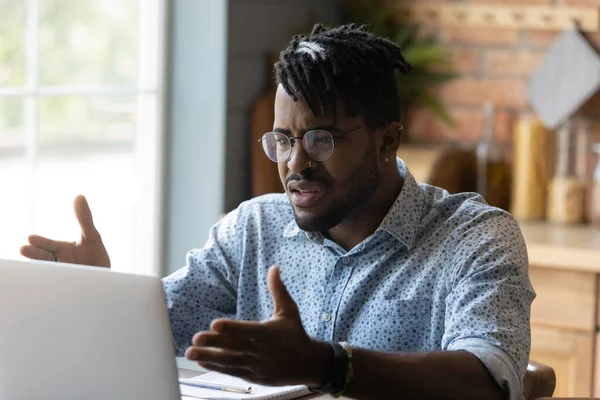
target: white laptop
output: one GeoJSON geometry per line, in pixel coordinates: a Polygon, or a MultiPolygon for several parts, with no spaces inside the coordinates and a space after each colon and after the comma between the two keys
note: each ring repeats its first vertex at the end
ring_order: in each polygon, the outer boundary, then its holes
{"type": "Polygon", "coordinates": [[[0,260],[0,399],[21,400],[121,400],[180,400],[174,350],[162,284],[158,277],[124,274],[101,268],[85,267],[51,262],[0,260]]]}

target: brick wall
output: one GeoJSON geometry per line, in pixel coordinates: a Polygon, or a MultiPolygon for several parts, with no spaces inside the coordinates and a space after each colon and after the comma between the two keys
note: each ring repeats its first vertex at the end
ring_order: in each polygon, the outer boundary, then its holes
{"type": "MultiPolygon", "coordinates": [[[[456,128],[451,128],[435,120],[427,110],[413,110],[410,115],[409,126],[411,138],[421,141],[476,141],[483,127],[482,103],[489,101],[496,105],[496,118],[495,125],[497,137],[505,141],[511,141],[513,123],[520,114],[529,111],[527,100],[527,79],[535,71],[549,46],[559,33],[554,31],[498,29],[474,27],[433,27],[441,42],[449,48],[456,71],[462,76],[439,90],[439,95],[448,108],[456,124],[456,128]]],[[[447,0],[447,2],[468,3],[538,5],[600,6],[600,0],[447,0]]],[[[586,34],[593,46],[600,49],[600,33],[586,34]]],[[[600,100],[587,108],[596,118],[600,117],[600,100]]],[[[595,130],[600,133],[600,123],[595,130]]]]}

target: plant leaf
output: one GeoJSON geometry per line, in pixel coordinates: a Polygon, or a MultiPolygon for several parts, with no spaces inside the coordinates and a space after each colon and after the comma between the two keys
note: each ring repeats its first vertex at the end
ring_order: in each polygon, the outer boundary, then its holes
{"type": "Polygon", "coordinates": [[[429,46],[414,46],[404,49],[403,53],[405,57],[414,68],[421,67],[428,67],[432,65],[446,63],[448,60],[448,52],[444,47],[437,45],[433,45],[429,46]]]}
{"type": "Polygon", "coordinates": [[[416,31],[414,27],[401,27],[396,33],[393,37],[396,44],[402,49],[408,48],[412,46],[414,42],[416,34],[416,31]]]}
{"type": "Polygon", "coordinates": [[[420,69],[413,69],[408,75],[404,75],[400,74],[398,81],[406,82],[407,81],[412,80],[420,84],[435,84],[437,85],[445,83],[458,77],[458,75],[451,71],[450,72],[440,71],[431,71],[420,69]]]}
{"type": "Polygon", "coordinates": [[[426,89],[420,93],[419,100],[418,98],[420,104],[426,107],[434,113],[440,120],[446,124],[451,127],[455,127],[455,124],[444,105],[434,96],[430,94],[426,89]]]}
{"type": "Polygon", "coordinates": [[[450,55],[446,49],[440,45],[435,34],[423,34],[421,24],[399,24],[395,18],[396,8],[381,0],[342,0],[344,16],[347,22],[364,23],[369,25],[369,30],[378,35],[390,38],[401,48],[404,56],[414,68],[407,76],[397,71],[396,76],[400,102],[403,106],[418,105],[428,108],[438,119],[450,126],[455,126],[444,105],[431,93],[431,88],[447,82],[460,76],[453,71],[450,55]]]}

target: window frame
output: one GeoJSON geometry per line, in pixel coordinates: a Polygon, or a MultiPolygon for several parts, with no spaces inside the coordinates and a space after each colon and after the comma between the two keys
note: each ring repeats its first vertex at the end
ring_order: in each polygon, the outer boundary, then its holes
{"type": "Polygon", "coordinates": [[[133,194],[134,198],[133,248],[132,252],[133,266],[113,266],[117,271],[153,275],[163,274],[162,266],[164,259],[163,217],[165,206],[165,184],[166,148],[167,80],[168,28],[170,0],[137,0],[139,15],[138,42],[138,81],[136,86],[41,86],[39,80],[39,36],[40,0],[26,0],[25,43],[25,67],[26,73],[24,87],[0,87],[0,98],[11,97],[23,98],[25,105],[24,125],[25,137],[25,158],[29,177],[25,191],[29,212],[27,225],[32,231],[35,225],[35,199],[36,165],[38,158],[39,119],[38,101],[41,96],[137,96],[137,120],[133,154],[136,171],[133,194]]]}

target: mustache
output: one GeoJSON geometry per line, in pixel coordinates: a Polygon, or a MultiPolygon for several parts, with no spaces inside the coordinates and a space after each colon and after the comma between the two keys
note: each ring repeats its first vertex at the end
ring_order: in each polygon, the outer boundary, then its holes
{"type": "Polygon", "coordinates": [[[306,181],[319,183],[327,187],[330,181],[322,177],[318,177],[310,170],[308,170],[304,173],[300,174],[292,173],[288,175],[285,181],[285,186],[287,190],[287,188],[289,183],[293,181],[306,181]]]}

